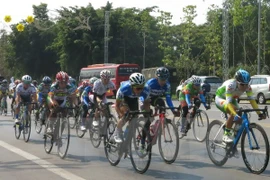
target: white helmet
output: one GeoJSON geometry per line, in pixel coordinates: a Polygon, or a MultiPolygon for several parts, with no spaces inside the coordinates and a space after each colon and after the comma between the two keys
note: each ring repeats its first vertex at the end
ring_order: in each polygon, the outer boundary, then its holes
{"type": "Polygon", "coordinates": [[[201,79],[200,78],[195,76],[196,77],[192,77],[192,80],[191,80],[193,84],[198,85],[202,84],[201,83],[201,79]]]}
{"type": "Polygon", "coordinates": [[[93,77],[89,79],[89,83],[92,84],[94,84],[95,81],[99,79],[97,77],[93,77]]]}
{"type": "Polygon", "coordinates": [[[145,83],[145,78],[143,74],[139,73],[134,73],[130,75],[129,80],[130,84],[133,85],[144,85],[145,83]]]}
{"type": "Polygon", "coordinates": [[[30,84],[32,82],[32,78],[28,75],[24,75],[22,78],[22,82],[26,84],[30,84]]]}
{"type": "Polygon", "coordinates": [[[100,77],[103,79],[107,79],[111,77],[111,72],[108,70],[102,70],[100,73],[100,77]]]}

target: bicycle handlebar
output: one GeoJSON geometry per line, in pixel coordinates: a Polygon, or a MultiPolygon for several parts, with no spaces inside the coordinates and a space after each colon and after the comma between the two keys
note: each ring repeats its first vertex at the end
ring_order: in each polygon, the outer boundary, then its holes
{"type": "MultiPolygon", "coordinates": [[[[245,109],[241,108],[235,112],[239,113],[237,114],[241,114],[242,112],[246,113],[247,112],[262,111],[263,115],[266,115],[269,119],[268,108],[266,105],[265,108],[261,109],[245,109]]],[[[260,118],[259,120],[261,120],[260,118]]]]}

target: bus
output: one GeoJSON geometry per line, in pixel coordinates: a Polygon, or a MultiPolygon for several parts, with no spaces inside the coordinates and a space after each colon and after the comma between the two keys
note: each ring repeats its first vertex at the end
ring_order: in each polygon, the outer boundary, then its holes
{"type": "MultiPolygon", "coordinates": [[[[96,64],[88,65],[88,66],[81,69],[80,72],[79,81],[81,82],[85,80],[89,81],[88,80],[92,77],[95,77],[100,78],[100,72],[105,69],[110,71],[112,74],[111,80],[113,81],[115,85],[117,90],[120,86],[120,83],[129,79],[130,74],[137,72],[141,72],[140,68],[138,64],[131,64],[127,63],[121,64],[114,64],[109,63],[105,64],[96,64]]],[[[109,90],[108,91],[106,94],[106,96],[110,97],[114,96],[113,92],[109,90]]]]}
{"type": "MultiPolygon", "coordinates": [[[[174,67],[163,66],[165,67],[169,70],[170,74],[170,76],[168,80],[170,82],[171,86],[171,91],[172,93],[176,92],[173,90],[176,89],[176,88],[179,84],[179,77],[177,75],[177,69],[174,67]]],[[[158,67],[151,67],[153,68],[148,68],[142,69],[142,73],[145,77],[147,81],[148,80],[157,76],[155,75],[157,68],[160,68],[158,67]]]]}

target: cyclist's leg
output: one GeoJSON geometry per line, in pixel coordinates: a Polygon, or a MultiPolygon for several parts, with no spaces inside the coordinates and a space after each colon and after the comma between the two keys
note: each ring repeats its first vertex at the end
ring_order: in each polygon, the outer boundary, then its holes
{"type": "Polygon", "coordinates": [[[7,96],[6,94],[3,98],[4,108],[4,112],[7,113],[7,96]]]}
{"type": "Polygon", "coordinates": [[[91,95],[91,98],[93,98],[93,101],[95,105],[95,113],[94,117],[95,117],[93,121],[93,126],[97,126],[99,125],[100,117],[98,107],[99,106],[102,101],[103,103],[104,96],[106,97],[106,96],[105,94],[101,99],[99,96],[95,95],[91,95]]]}

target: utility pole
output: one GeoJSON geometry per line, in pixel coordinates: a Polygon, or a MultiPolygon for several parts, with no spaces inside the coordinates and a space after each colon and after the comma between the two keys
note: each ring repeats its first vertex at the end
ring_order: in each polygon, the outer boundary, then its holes
{"type": "Polygon", "coordinates": [[[258,54],[257,58],[258,58],[257,62],[258,60],[257,65],[257,73],[259,76],[260,72],[260,58],[261,54],[260,56],[261,50],[261,0],[258,0],[258,54]]]}
{"type": "Polygon", "coordinates": [[[144,31],[143,36],[144,40],[143,49],[144,47],[143,54],[143,70],[145,67],[145,52],[146,44],[145,37],[146,39],[146,34],[144,31]]]}
{"type": "Polygon", "coordinates": [[[223,80],[227,80],[229,75],[228,73],[229,69],[229,0],[223,0],[223,14],[222,18],[223,24],[223,43],[222,41],[223,47],[223,80]]]}
{"type": "Polygon", "coordinates": [[[105,18],[104,33],[104,63],[108,63],[108,49],[109,33],[109,19],[110,13],[109,11],[105,11],[105,18]]]}

